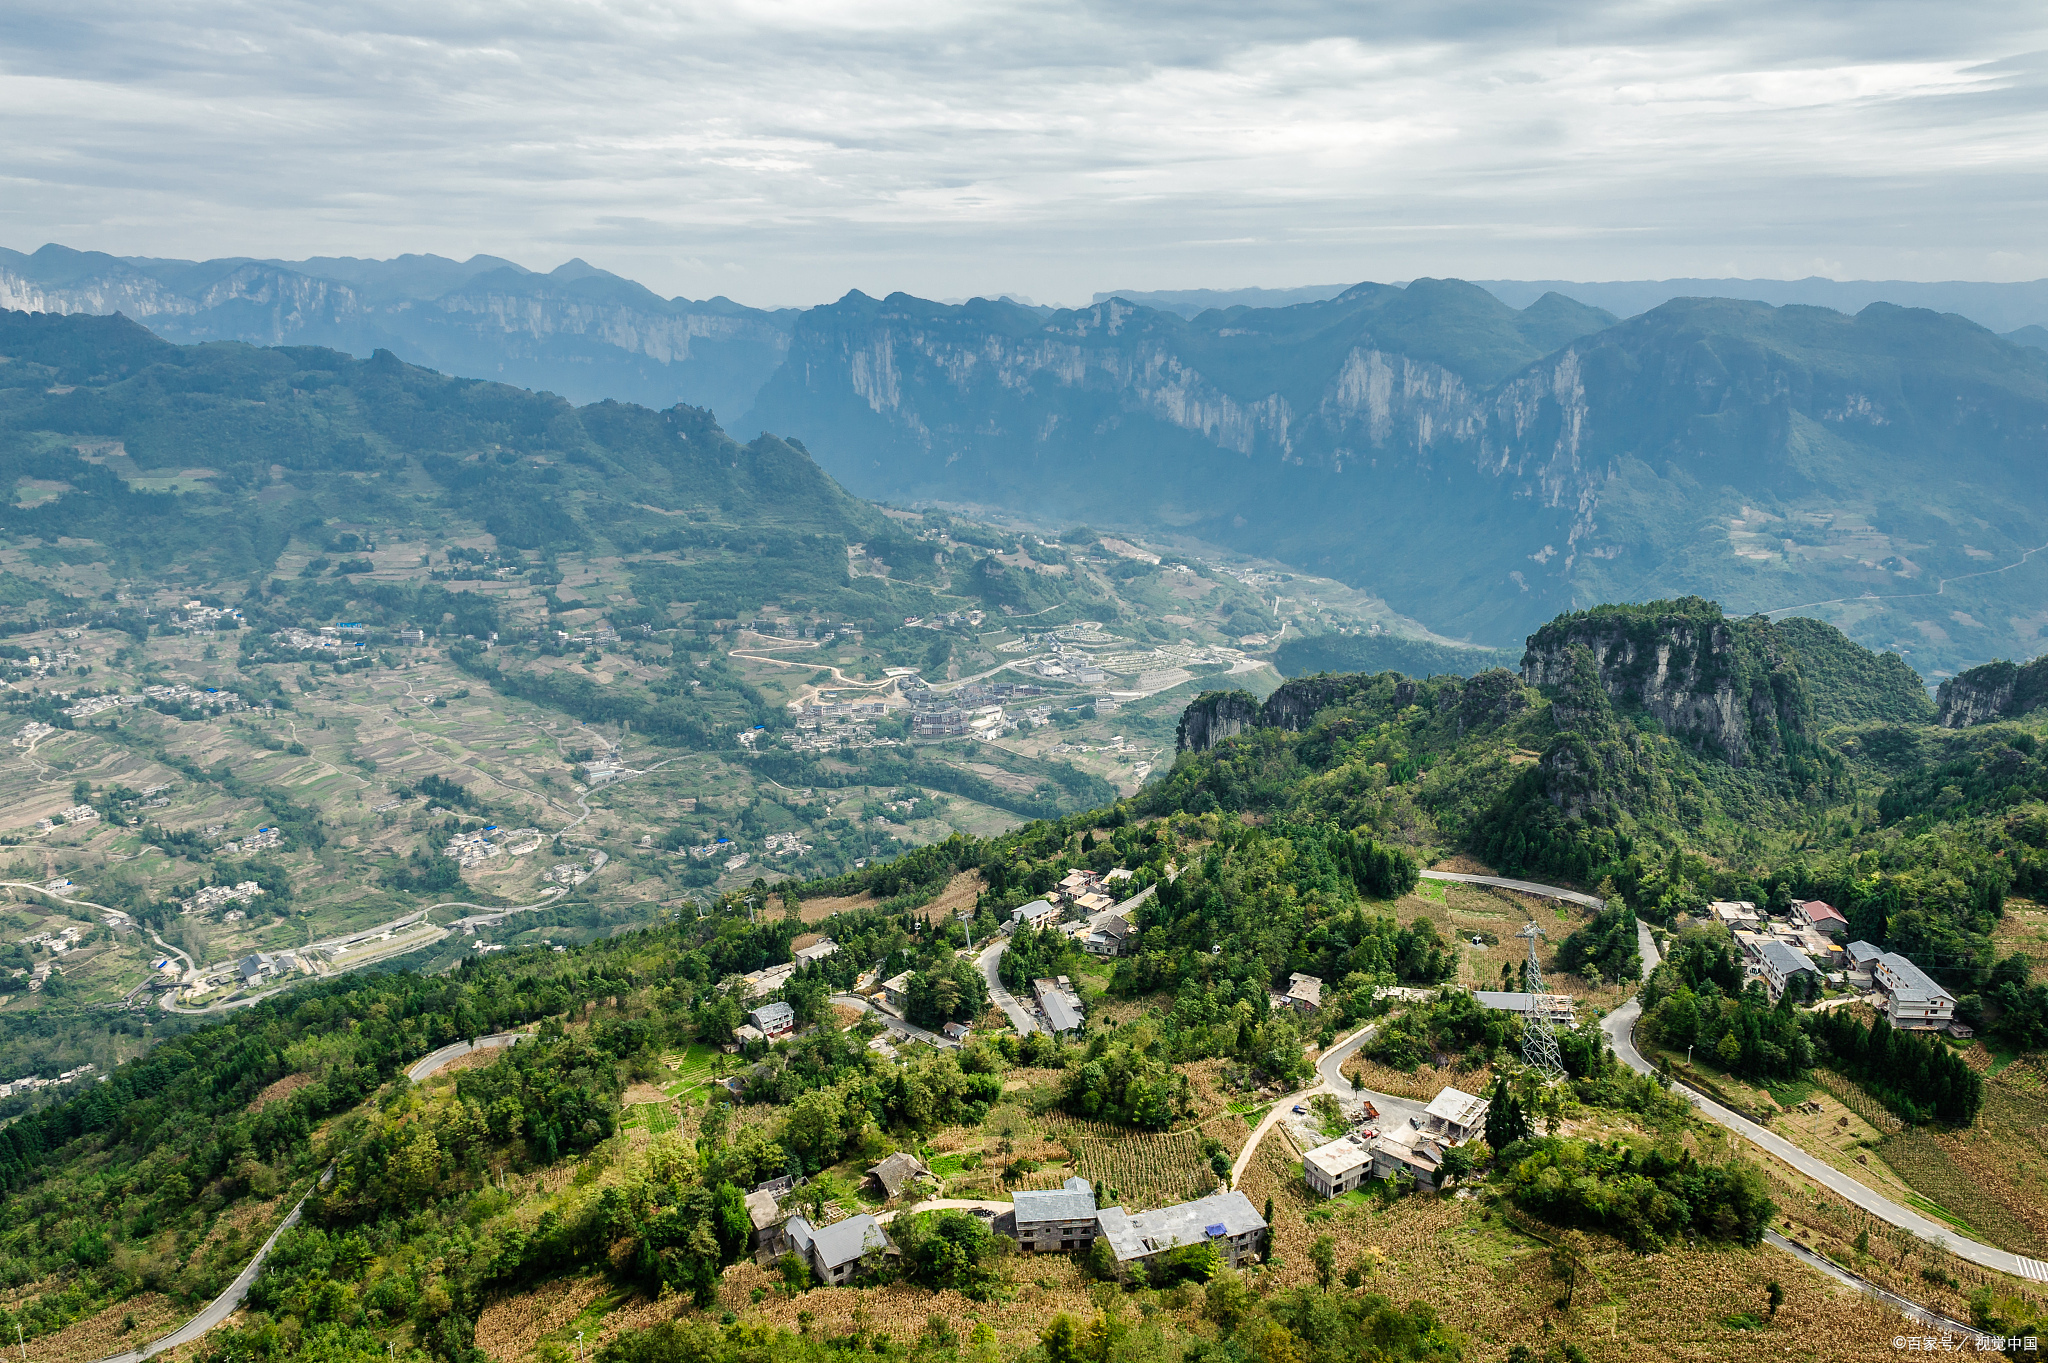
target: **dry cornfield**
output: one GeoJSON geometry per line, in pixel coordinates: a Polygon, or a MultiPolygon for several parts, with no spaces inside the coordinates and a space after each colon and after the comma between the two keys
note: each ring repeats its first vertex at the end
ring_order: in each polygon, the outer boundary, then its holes
{"type": "Polygon", "coordinates": [[[1489,1218],[1476,1201],[1430,1195],[1401,1199],[1388,1206],[1330,1208],[1312,1198],[1300,1180],[1298,1164],[1278,1158],[1271,1142],[1263,1144],[1242,1185],[1257,1205],[1270,1195],[1275,1204],[1276,1287],[1312,1280],[1308,1249],[1316,1235],[1333,1235],[1340,1269],[1362,1257],[1377,1261],[1366,1287],[1397,1302],[1426,1301],[1469,1338],[1468,1359],[1497,1359],[1518,1342],[1540,1353],[1569,1339],[1597,1363],[1665,1359],[1719,1363],[1735,1355],[1756,1352],[1810,1359],[1895,1357],[1891,1339],[1906,1329],[1897,1315],[1770,1248],[1676,1248],[1641,1257],[1611,1238],[1592,1234],[1592,1281],[1579,1284],[1569,1313],[1558,1307],[1563,1285],[1551,1274],[1549,1249],[1489,1218]],[[1781,1282],[1788,1297],[1776,1321],[1763,1330],[1743,1331],[1724,1323],[1739,1311],[1763,1315],[1766,1284],[1781,1282]]]}
{"type": "Polygon", "coordinates": [[[596,1275],[550,1282],[532,1291],[516,1294],[491,1303],[478,1316],[475,1333],[476,1346],[501,1363],[513,1363],[527,1356],[542,1337],[568,1324],[603,1291],[603,1280],[596,1275]]]}
{"type": "Polygon", "coordinates": [[[1194,1130],[1170,1133],[1138,1133],[1096,1123],[1073,1122],[1059,1137],[1072,1153],[1074,1170],[1099,1188],[1111,1188],[1122,1205],[1135,1209],[1162,1207],[1209,1194],[1217,1188],[1218,1178],[1200,1151],[1201,1134],[1194,1130]]]}
{"type": "Polygon", "coordinates": [[[1445,1088],[1457,1088],[1469,1093],[1484,1094],[1493,1084],[1493,1073],[1488,1067],[1439,1069],[1426,1064],[1410,1074],[1379,1064],[1359,1054],[1345,1061],[1341,1071],[1347,1076],[1358,1076],[1367,1089],[1426,1102],[1434,1098],[1445,1088]]]}
{"type": "Polygon", "coordinates": [[[151,1292],[117,1303],[33,1342],[34,1363],[87,1363],[147,1344],[181,1323],[191,1313],[161,1293],[151,1292]],[[135,1324],[129,1328],[122,1328],[131,1316],[135,1324]]]}

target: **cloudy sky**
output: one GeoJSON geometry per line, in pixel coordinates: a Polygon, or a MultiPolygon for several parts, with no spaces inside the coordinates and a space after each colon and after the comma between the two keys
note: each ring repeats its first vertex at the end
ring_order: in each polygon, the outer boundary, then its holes
{"type": "Polygon", "coordinates": [[[47,241],[129,255],[497,254],[543,270],[575,255],[666,292],[776,305],[903,289],[933,297],[1010,291],[1053,302],[1084,301],[1094,289],[1265,286],[1435,276],[1592,279],[1727,276],[2010,280],[2048,276],[2048,5],[1761,0],[1438,0],[1434,3],[913,3],[295,0],[11,0],[0,48],[0,244],[27,251],[47,241]]]}

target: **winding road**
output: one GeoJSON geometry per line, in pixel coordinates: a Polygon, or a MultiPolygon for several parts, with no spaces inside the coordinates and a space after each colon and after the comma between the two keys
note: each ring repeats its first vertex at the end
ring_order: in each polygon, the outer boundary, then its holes
{"type": "Polygon", "coordinates": [[[977,956],[976,962],[982,973],[991,999],[1007,1017],[1015,1031],[1021,1036],[1042,1030],[1033,1014],[1016,999],[1001,982],[999,975],[1000,960],[1008,945],[1008,936],[998,936],[977,956]]]}
{"type": "Polygon", "coordinates": [[[423,1082],[441,1069],[456,1060],[481,1050],[510,1047],[529,1037],[522,1031],[483,1035],[471,1041],[459,1041],[443,1047],[422,1058],[406,1071],[408,1080],[415,1084],[423,1082]]]}
{"type": "MultiPolygon", "coordinates": [[[[97,1363],[139,1363],[167,1350],[195,1341],[224,1322],[240,1308],[269,1254],[285,1232],[300,1222],[304,1203],[315,1190],[311,1189],[296,1203],[248,1263],[225,1290],[198,1313],[175,1330],[142,1347],[102,1359],[97,1363]]],[[[440,1048],[419,1060],[407,1072],[408,1079],[418,1084],[453,1061],[481,1049],[510,1046],[527,1037],[523,1032],[489,1034],[472,1042],[464,1041],[440,1048]]],[[[324,1186],[332,1176],[332,1168],[322,1173],[318,1186],[324,1186]]]]}
{"type": "MultiPolygon", "coordinates": [[[[1781,1136],[1742,1117],[1675,1080],[1671,1089],[1688,1100],[1707,1118],[1737,1134],[1841,1198],[1892,1225],[1978,1265],[2038,1282],[2048,1282],[2048,1263],[1977,1242],[1890,1199],[1809,1154],[1781,1136]]],[[[1639,1053],[1633,1043],[1633,1027],[1641,1013],[1640,999],[1631,998],[1600,1023],[1618,1059],[1641,1074],[1655,1073],[1655,1067],[1639,1053]]]]}
{"type": "Polygon", "coordinates": [[[1605,901],[1597,897],[1553,886],[1502,877],[1430,870],[1422,870],[1419,875],[1424,879],[1480,885],[1510,890],[1526,894],[1568,902],[1592,909],[1597,912],[1606,908],[1605,901]]]}
{"type": "MultiPolygon", "coordinates": [[[[1702,1115],[1756,1145],[1811,1180],[1876,1217],[1978,1265],[2038,1282],[2048,1282],[2048,1263],[1976,1242],[1895,1202],[1813,1156],[1777,1134],[1738,1115],[1683,1084],[1673,1080],[1672,1089],[1693,1104],[1702,1115]]],[[[1640,999],[1632,997],[1602,1020],[1601,1027],[1618,1059],[1640,1074],[1656,1073],[1656,1067],[1641,1055],[1633,1043],[1633,1029],[1642,1012],[1640,999]]],[[[1465,880],[1515,889],[1600,908],[1602,900],[1558,888],[1492,878],[1424,872],[1429,878],[1465,880]]],[[[1661,960],[1648,924],[1636,919],[1641,973],[1646,980],[1661,960]]]]}

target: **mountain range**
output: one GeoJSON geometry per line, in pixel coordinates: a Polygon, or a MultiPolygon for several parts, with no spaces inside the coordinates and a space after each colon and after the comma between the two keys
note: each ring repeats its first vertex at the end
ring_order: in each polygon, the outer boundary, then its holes
{"type": "Polygon", "coordinates": [[[1709,299],[1677,299],[1624,322],[1552,292],[1517,311],[1472,283],[1418,279],[1404,288],[1364,283],[1332,299],[1277,309],[1215,309],[1191,319],[1118,300],[1053,314],[985,300],[954,307],[856,294],[798,317],[787,362],[765,385],[746,427],[801,433],[827,470],[858,495],[1020,507],[1046,518],[1167,527],[1366,586],[1441,633],[1497,645],[1584,603],[1680,592],[1710,595],[1742,613],[1804,608],[1933,675],[1996,656],[2032,656],[2047,626],[2040,528],[2047,512],[2048,354],[2016,345],[1959,316],[1876,303],[1854,316],[1819,308],[1709,299]]]}
{"type": "Polygon", "coordinates": [[[125,314],[173,342],[235,340],[257,345],[321,345],[366,357],[379,348],[440,372],[554,392],[580,404],[612,398],[662,408],[681,400],[728,414],[740,414],[785,352],[794,311],[750,309],[726,299],[663,299],[642,286],[574,259],[545,275],[485,254],[460,263],[433,255],[404,255],[388,261],[330,257],[291,262],[233,257],[202,262],[113,256],[47,245],[31,255],[0,249],[0,308],[58,313],[125,314]]]}
{"type": "Polygon", "coordinates": [[[1998,323],[2029,317],[2036,285],[1835,285],[1830,281],[1696,281],[1590,286],[1432,280],[1270,293],[1285,306],[1200,307],[1230,293],[1116,297],[1079,309],[848,294],[829,306],[768,312],[717,299],[668,299],[576,260],[544,275],[494,257],[191,262],[106,256],[47,246],[31,255],[0,251],[0,306],[36,312],[124,312],[169,339],[327,345],[591,400],[710,407],[737,433],[771,430],[803,441],[823,468],[857,496],[1002,509],[1040,520],[1189,535],[1366,587],[1442,634],[1500,646],[1584,602],[1701,593],[1742,612],[1805,608],[1936,678],[1995,657],[2031,657],[2044,647],[2043,443],[2048,411],[2048,332],[2034,322],[2003,336],[1959,313],[1867,301],[1854,315],[1804,302],[1657,296],[1680,284],[1856,302],[1873,292],[1985,308],[2004,289],[1998,323]]]}
{"type": "MultiPolygon", "coordinates": [[[[1875,301],[1956,313],[2023,344],[2048,350],[2048,280],[2016,282],[1839,280],[1811,277],[1795,280],[1740,278],[1678,278],[1634,281],[1472,280],[1512,307],[1523,308],[1551,291],[1628,318],[1678,298],[1711,297],[1763,302],[1776,306],[1799,304],[1855,313],[1875,301]]],[[[1191,318],[1208,309],[1238,306],[1278,307],[1333,298],[1351,286],[1343,283],[1289,288],[1270,288],[1098,291],[1094,303],[1120,298],[1191,318]]]]}

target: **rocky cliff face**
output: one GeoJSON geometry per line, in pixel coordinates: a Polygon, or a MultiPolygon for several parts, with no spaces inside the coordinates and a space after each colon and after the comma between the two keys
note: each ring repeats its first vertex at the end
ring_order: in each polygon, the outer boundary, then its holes
{"type": "Polygon", "coordinates": [[[2048,655],[2022,666],[2001,660],[1972,669],[1942,683],[1937,691],[1938,721],[1943,727],[1960,728],[2019,716],[2048,705],[2048,655]]]}
{"type": "MultiPolygon", "coordinates": [[[[1616,325],[1585,316],[1544,331],[1526,314],[1469,299],[1456,281],[1419,281],[1403,291],[1365,285],[1327,302],[1179,317],[1114,299],[1072,311],[850,295],[799,320],[787,362],[763,390],[750,422],[808,438],[828,470],[860,495],[989,502],[1052,518],[1171,526],[1369,587],[1436,629],[1487,642],[1516,637],[1577,604],[1712,588],[1750,608],[1896,591],[1940,573],[1985,599],[1978,620],[2006,619],[2013,578],[1961,577],[2033,546],[2012,536],[1965,548],[1945,526],[1987,492],[2048,517],[2048,361],[1958,318],[1878,305],[1858,315],[1710,299],[1682,299],[1616,325]],[[1852,514],[1886,520],[1925,550],[1877,554],[1821,527],[1852,514]]],[[[1914,628],[1919,604],[1858,624],[1863,642],[1898,646],[1923,672],[2018,646],[2006,625],[1986,625],[1981,640],[1914,628]]]]}
{"type": "Polygon", "coordinates": [[[1715,752],[1733,766],[1752,765],[1782,751],[1786,732],[1805,733],[1811,712],[1794,655],[1767,618],[1728,621],[1713,603],[1691,598],[1639,608],[1608,608],[1560,618],[1530,637],[1521,673],[1526,684],[1555,691],[1553,714],[1560,729],[1573,728],[1585,715],[1587,691],[1572,685],[1584,666],[1574,651],[1582,648],[1590,656],[1601,695],[1616,708],[1646,711],[1674,736],[1715,752]]]}
{"type": "Polygon", "coordinates": [[[1258,702],[1248,692],[1205,692],[1185,709],[1177,729],[1177,752],[1206,752],[1220,743],[1258,725],[1260,714],[1258,702]]]}

